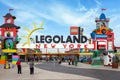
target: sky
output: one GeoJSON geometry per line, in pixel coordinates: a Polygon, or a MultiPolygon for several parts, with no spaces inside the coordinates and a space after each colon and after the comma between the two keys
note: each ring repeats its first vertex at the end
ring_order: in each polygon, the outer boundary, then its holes
{"type": "MultiPolygon", "coordinates": [[[[119,7],[120,0],[80,0],[0,0],[0,24],[1,26],[4,22],[3,16],[7,13],[9,12],[9,8],[11,8],[15,10],[11,11],[11,14],[16,16],[15,24],[19,26],[21,26],[21,28],[19,31],[19,37],[23,36],[21,35],[26,35],[29,33],[23,29],[25,28],[23,27],[28,27],[31,31],[33,28],[33,22],[37,24],[37,27],[39,27],[41,22],[44,21],[44,30],[38,31],[36,31],[33,35],[37,34],[54,35],[58,34],[59,35],[63,35],[65,36],[70,34],[70,26],[82,26],[80,27],[84,28],[84,35],[85,35],[89,38],[90,38],[90,34],[96,27],[95,18],[100,16],[101,12],[102,14],[101,8],[106,8],[106,10],[104,12],[107,18],[110,18],[109,27],[112,28],[115,34],[115,46],[120,46],[120,35],[119,31],[120,25],[119,19],[120,21],[120,5],[119,7]]],[[[26,40],[25,39],[21,39],[20,43],[21,43],[26,40]]]]}

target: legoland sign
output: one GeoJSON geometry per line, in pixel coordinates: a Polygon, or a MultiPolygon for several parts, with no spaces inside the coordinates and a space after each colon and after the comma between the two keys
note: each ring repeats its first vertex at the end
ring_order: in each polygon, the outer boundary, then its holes
{"type": "Polygon", "coordinates": [[[83,28],[72,26],[70,29],[70,35],[67,35],[66,38],[62,35],[52,35],[54,36],[48,35],[35,35],[35,37],[34,38],[30,38],[31,42],[35,44],[30,44],[30,46],[22,46],[25,48],[93,48],[93,45],[92,44],[88,44],[86,43],[88,39],[87,37],[83,35],[83,28]]]}
{"type": "Polygon", "coordinates": [[[45,36],[46,35],[40,35],[38,36],[37,34],[35,38],[37,44],[38,43],[48,43],[46,44],[53,43],[57,44],[60,43],[85,43],[87,41],[87,37],[82,35],[77,37],[78,36],[74,36],[68,35],[66,40],[65,38],[64,40],[64,36],[60,35],[62,36],[57,35],[53,36],[49,35],[45,36]]]}
{"type": "Polygon", "coordinates": [[[36,40],[35,38],[36,42],[36,48],[42,48],[40,47],[45,48],[51,48],[49,47],[54,48],[76,48],[74,47],[79,48],[80,48],[81,44],[79,43],[85,43],[87,41],[87,37],[82,35],[78,37],[79,36],[70,36],[69,34],[65,40],[64,38],[61,34],[61,36],[57,35],[53,36],[47,35],[48,36],[41,35],[37,36],[39,35],[36,35],[36,40]]]}

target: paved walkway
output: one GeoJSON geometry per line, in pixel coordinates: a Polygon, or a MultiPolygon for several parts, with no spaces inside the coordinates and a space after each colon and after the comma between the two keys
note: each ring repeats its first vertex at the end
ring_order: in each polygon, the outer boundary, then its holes
{"type": "MultiPolygon", "coordinates": [[[[68,63],[63,63],[60,65],[56,63],[54,66],[54,63],[49,62],[47,63],[37,64],[36,67],[43,70],[51,71],[67,74],[71,74],[81,76],[82,75],[83,76],[95,78],[101,80],[120,80],[120,74],[119,76],[120,72],[120,69],[112,69],[111,67],[99,66],[94,66],[87,64],[79,63],[78,66],[76,66],[70,65],[69,67],[68,63]]],[[[79,78],[80,79],[84,80],[85,79],[79,78]]]]}
{"type": "MultiPolygon", "coordinates": [[[[22,63],[22,74],[17,74],[17,69],[16,65],[15,67],[10,69],[6,69],[0,68],[0,80],[50,80],[48,79],[55,80],[59,79],[62,80],[67,80],[65,79],[69,80],[67,79],[72,80],[98,80],[98,79],[90,77],[82,76],[83,75],[78,75],[66,73],[62,73],[51,71],[49,71],[41,69],[35,68],[35,74],[34,75],[30,75],[29,72],[29,65],[25,63],[22,63]]],[[[39,63],[34,63],[37,64],[39,63]]],[[[65,65],[67,64],[62,64],[65,65]]]]}
{"type": "Polygon", "coordinates": [[[116,71],[120,71],[120,66],[118,69],[114,68],[111,67],[113,66],[109,66],[99,65],[95,66],[88,64],[82,63],[78,63],[78,66],[70,65],[67,64],[69,63],[62,63],[61,65],[63,66],[75,68],[81,68],[88,69],[92,69],[105,70],[109,70],[116,71]]]}

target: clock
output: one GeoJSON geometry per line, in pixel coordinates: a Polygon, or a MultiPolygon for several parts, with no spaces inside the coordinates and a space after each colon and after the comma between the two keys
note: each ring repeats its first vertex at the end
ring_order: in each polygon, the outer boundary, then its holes
{"type": "Polygon", "coordinates": [[[11,19],[9,19],[8,18],[7,23],[11,23],[11,19]]]}

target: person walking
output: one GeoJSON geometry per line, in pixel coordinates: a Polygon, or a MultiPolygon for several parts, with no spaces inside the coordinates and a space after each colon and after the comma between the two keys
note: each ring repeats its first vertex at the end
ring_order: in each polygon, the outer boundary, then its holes
{"type": "Polygon", "coordinates": [[[21,62],[19,58],[16,64],[18,69],[18,74],[22,74],[21,69],[21,62]]]}
{"type": "Polygon", "coordinates": [[[29,66],[30,64],[30,74],[34,74],[34,64],[33,60],[31,60],[29,66]]]}

